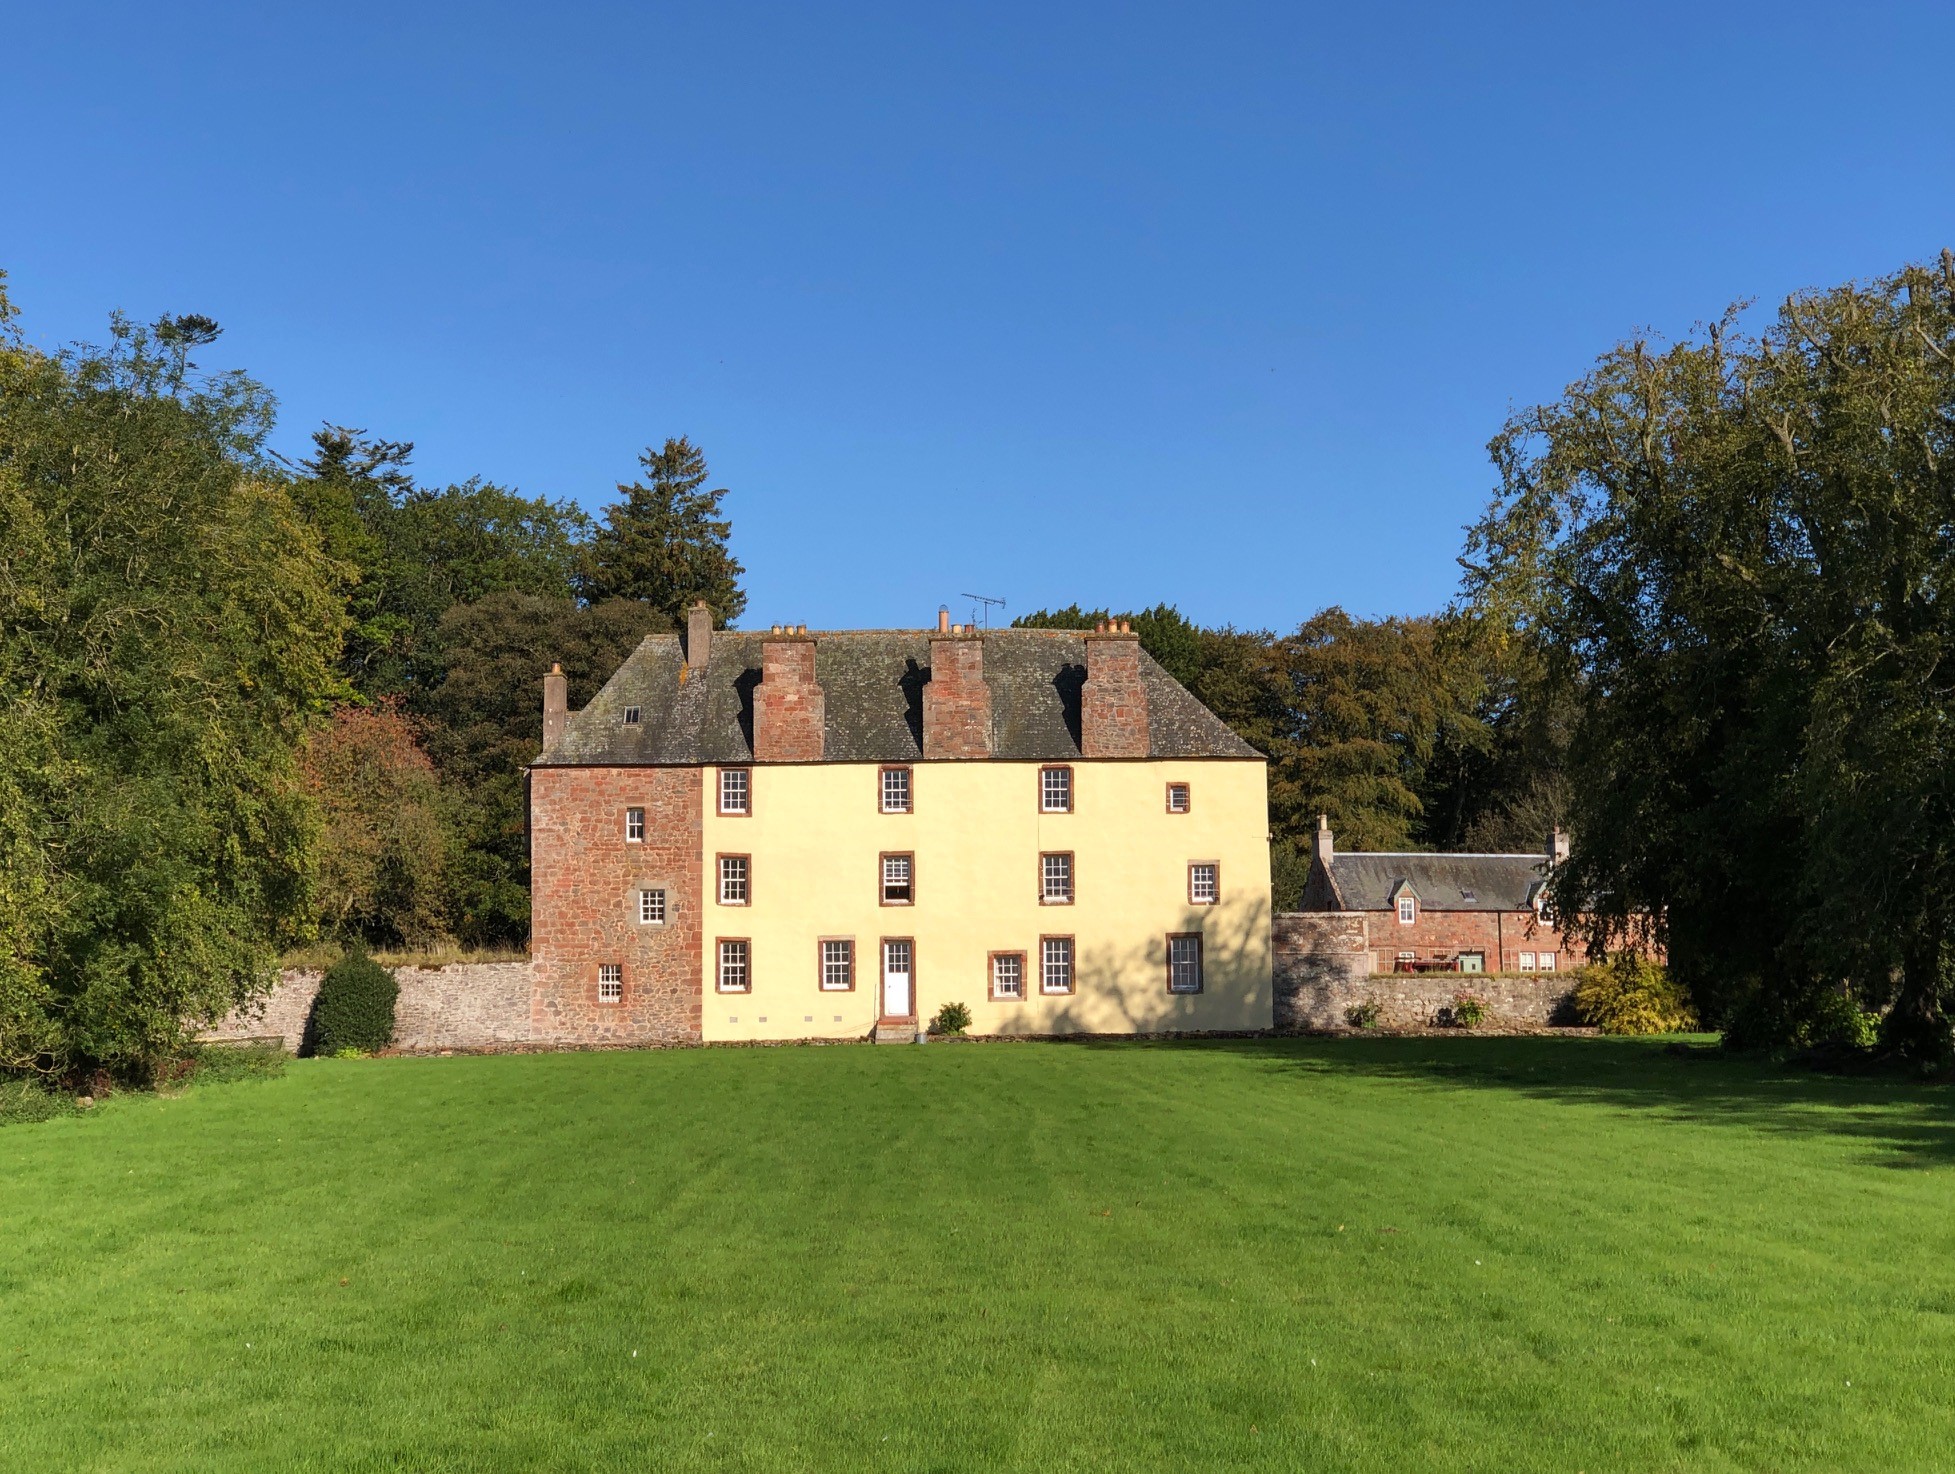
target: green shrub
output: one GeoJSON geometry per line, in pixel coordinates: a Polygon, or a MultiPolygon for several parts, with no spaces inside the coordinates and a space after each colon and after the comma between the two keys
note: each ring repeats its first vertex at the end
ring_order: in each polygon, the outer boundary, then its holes
{"type": "Polygon", "coordinates": [[[275,1078],[283,1074],[287,1056],[282,1046],[257,1044],[238,1045],[222,1044],[204,1044],[199,1047],[194,1057],[194,1068],[190,1078],[196,1083],[227,1083],[243,1079],[275,1078]]]}
{"type": "Polygon", "coordinates": [[[1465,992],[1456,992],[1449,1011],[1449,1020],[1452,1026],[1464,1029],[1473,1029],[1484,1021],[1486,1010],[1485,1002],[1475,995],[1465,992]]]}
{"type": "Polygon", "coordinates": [[[1348,1026],[1360,1030],[1374,1028],[1378,1023],[1383,1012],[1380,1006],[1374,999],[1367,999],[1361,1003],[1353,1005],[1346,1010],[1345,1019],[1348,1026]]]}
{"type": "Polygon", "coordinates": [[[312,1052],[319,1056],[333,1056],[347,1050],[370,1052],[388,1047],[393,1041],[398,984],[392,974],[372,959],[364,950],[354,950],[345,955],[327,971],[313,1005],[310,1034],[312,1052]]]}
{"type": "Polygon", "coordinates": [[[67,1093],[58,1091],[37,1079],[0,1077],[0,1126],[43,1121],[58,1116],[74,1113],[77,1108],[74,1098],[67,1093]]]}
{"type": "Polygon", "coordinates": [[[1697,1021],[1685,995],[1664,966],[1626,952],[1599,963],[1589,964],[1578,970],[1574,998],[1581,1020],[1607,1034],[1632,1035],[1678,1032],[1694,1028],[1697,1021]]]}
{"type": "Polygon", "coordinates": [[[929,1027],[929,1033],[948,1036],[961,1036],[970,1028],[972,1018],[968,1007],[960,1002],[945,1003],[936,1014],[929,1027]]]}

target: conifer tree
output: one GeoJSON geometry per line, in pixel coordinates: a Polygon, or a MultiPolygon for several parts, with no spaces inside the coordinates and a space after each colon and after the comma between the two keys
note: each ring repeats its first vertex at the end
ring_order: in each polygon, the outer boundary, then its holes
{"type": "Polygon", "coordinates": [[[704,454],[683,436],[640,456],[647,480],[617,486],[624,499],[611,505],[587,549],[578,591],[589,605],[620,597],[644,602],[679,626],[692,602],[703,598],[722,627],[742,612],[747,602],[738,582],[745,569],[728,551],[731,523],[720,513],[725,488],[704,490],[709,475],[704,454]]]}

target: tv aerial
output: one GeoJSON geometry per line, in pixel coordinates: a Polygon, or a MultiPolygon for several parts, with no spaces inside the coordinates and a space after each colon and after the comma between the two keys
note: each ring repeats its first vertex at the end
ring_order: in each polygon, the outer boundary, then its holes
{"type": "Polygon", "coordinates": [[[972,600],[974,605],[972,623],[979,623],[981,618],[982,627],[988,631],[989,627],[990,609],[995,606],[1002,610],[1007,603],[1004,599],[966,593],[962,597],[972,600]],[[981,614],[976,606],[982,606],[981,614]]]}

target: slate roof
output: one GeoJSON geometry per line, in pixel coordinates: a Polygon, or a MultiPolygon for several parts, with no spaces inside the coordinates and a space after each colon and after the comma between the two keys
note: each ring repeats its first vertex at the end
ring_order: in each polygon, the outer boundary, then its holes
{"type": "MultiPolygon", "coordinates": [[[[536,765],[693,765],[751,762],[753,692],[761,678],[763,632],[715,631],[704,670],[686,668],[679,636],[650,634],[586,707],[569,715],[564,734],[536,765]],[[639,725],[624,725],[625,707],[639,707],[639,725]]],[[[929,631],[816,631],[816,676],[825,696],[824,761],[903,763],[921,761],[922,691],[929,677],[929,631]]],[[[1002,761],[1079,761],[1080,692],[1085,678],[1086,643],[1077,631],[1005,630],[984,633],[984,673],[992,694],[994,756],[1002,761]]],[[[1157,758],[1257,758],[1261,757],[1142,650],[1139,663],[1148,698],[1150,756],[1157,758]]]]}
{"type": "Polygon", "coordinates": [[[1329,867],[1339,909],[1350,911],[1393,910],[1401,886],[1408,886],[1423,908],[1436,910],[1511,911],[1532,910],[1537,888],[1548,876],[1547,854],[1487,854],[1380,852],[1334,853],[1329,867]]]}

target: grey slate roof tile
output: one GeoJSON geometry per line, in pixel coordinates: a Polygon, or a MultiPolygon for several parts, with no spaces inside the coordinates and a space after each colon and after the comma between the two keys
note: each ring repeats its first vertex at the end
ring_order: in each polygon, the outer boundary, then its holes
{"type": "MultiPolygon", "coordinates": [[[[703,671],[685,667],[678,635],[650,634],[585,708],[570,715],[563,736],[537,765],[684,765],[751,762],[753,691],[760,679],[764,632],[718,631],[713,636],[710,660],[703,671]],[[627,705],[641,709],[637,726],[623,724],[627,705]]],[[[929,678],[929,631],[847,631],[816,634],[816,672],[825,703],[824,755],[826,761],[900,763],[921,760],[922,691],[929,678]]],[[[1086,643],[1076,631],[1004,630],[983,634],[985,678],[992,692],[994,755],[1001,760],[1052,762],[1080,760],[1080,692],[1085,679],[1086,643]]],[[[1258,758],[1256,753],[1143,651],[1139,658],[1149,706],[1150,756],[1258,758]]]]}
{"type": "Polygon", "coordinates": [[[1334,853],[1329,868],[1343,910],[1391,910],[1400,884],[1405,882],[1422,907],[1436,910],[1513,911],[1532,909],[1535,887],[1547,877],[1547,854],[1376,853],[1334,853]]]}

